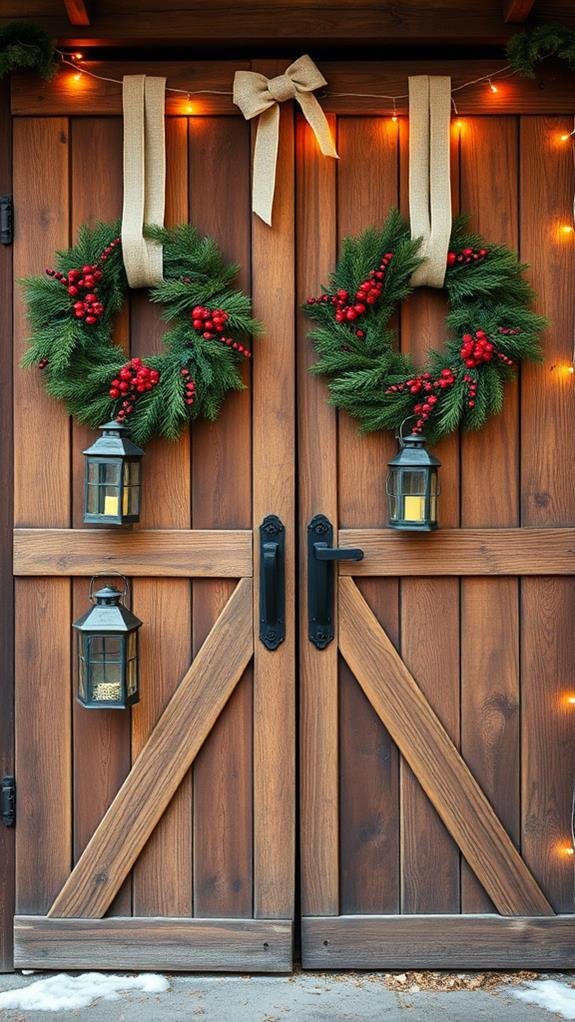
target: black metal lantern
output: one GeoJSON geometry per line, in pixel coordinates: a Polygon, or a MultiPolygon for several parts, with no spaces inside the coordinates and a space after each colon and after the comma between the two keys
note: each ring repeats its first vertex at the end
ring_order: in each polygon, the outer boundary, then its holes
{"type": "Polygon", "coordinates": [[[406,531],[431,531],[438,527],[437,515],[439,491],[438,476],[439,460],[428,452],[423,435],[411,434],[404,438],[400,431],[399,442],[400,448],[398,454],[390,461],[386,487],[388,502],[389,528],[406,531]]]}
{"type": "Polygon", "coordinates": [[[125,425],[112,420],[100,427],[102,434],[84,453],[86,458],[85,469],[85,495],[84,522],[89,524],[116,525],[130,524],[139,520],[141,488],[141,459],[144,452],[127,438],[125,425]]]}
{"type": "Polygon", "coordinates": [[[138,650],[138,630],[142,623],[121,601],[122,593],[113,586],[106,586],[94,594],[90,585],[90,598],[94,604],[91,609],[74,623],[73,627],[78,633],[78,701],[87,708],[124,709],[139,701],[138,650]]]}

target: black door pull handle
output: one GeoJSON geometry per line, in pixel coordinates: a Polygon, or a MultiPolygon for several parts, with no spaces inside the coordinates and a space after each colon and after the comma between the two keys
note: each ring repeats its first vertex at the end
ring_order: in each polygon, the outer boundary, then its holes
{"type": "Polygon", "coordinates": [[[285,640],[285,527],[276,515],[267,515],[260,527],[260,591],[259,604],[260,618],[259,639],[272,652],[285,640]]]}
{"type": "Polygon", "coordinates": [[[313,517],[308,526],[308,639],[319,649],[325,649],[334,638],[334,563],[339,560],[350,560],[361,561],[365,555],[361,548],[341,548],[333,547],[333,526],[327,517],[321,514],[313,517]]]}

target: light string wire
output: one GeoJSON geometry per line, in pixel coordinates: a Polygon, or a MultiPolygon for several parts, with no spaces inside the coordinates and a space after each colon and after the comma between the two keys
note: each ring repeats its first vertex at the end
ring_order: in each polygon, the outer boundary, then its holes
{"type": "MultiPolygon", "coordinates": [[[[71,68],[79,74],[118,85],[122,85],[122,80],[99,74],[84,67],[82,62],[84,58],[78,54],[68,53],[59,49],[55,49],[63,66],[71,68]]],[[[393,105],[393,114],[394,118],[398,116],[397,101],[408,99],[408,93],[394,95],[374,93],[346,92],[332,92],[328,90],[319,94],[320,98],[372,98],[389,100],[393,105]]],[[[491,85],[493,79],[510,78],[517,74],[509,63],[501,68],[487,74],[463,83],[452,88],[452,94],[472,86],[487,83],[491,85]]],[[[190,97],[197,95],[222,95],[229,96],[233,95],[232,90],[190,89],[167,86],[165,91],[190,97]]],[[[455,102],[452,100],[456,112],[455,102]]]]}

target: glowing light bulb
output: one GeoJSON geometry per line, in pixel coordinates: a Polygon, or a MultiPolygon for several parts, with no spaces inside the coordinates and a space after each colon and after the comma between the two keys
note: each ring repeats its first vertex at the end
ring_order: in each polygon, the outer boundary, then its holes
{"type": "Polygon", "coordinates": [[[397,115],[395,114],[394,113],[391,117],[391,121],[394,123],[397,123],[398,119],[397,115]]]}
{"type": "Polygon", "coordinates": [[[571,136],[571,133],[564,133],[560,135],[560,142],[564,142],[568,141],[571,136]]]}
{"type": "Polygon", "coordinates": [[[495,94],[496,92],[497,94],[499,90],[498,88],[493,82],[489,81],[489,87],[491,92],[495,94]]]}
{"type": "Polygon", "coordinates": [[[82,73],[80,72],[78,72],[73,75],[74,81],[78,82],[80,81],[82,77],[82,73]]]}
{"type": "Polygon", "coordinates": [[[572,225],[565,224],[561,226],[561,232],[565,235],[569,235],[573,233],[575,229],[572,225]]]}
{"type": "Polygon", "coordinates": [[[77,52],[73,54],[73,58],[78,61],[82,60],[83,58],[83,54],[79,52],[77,52]]]}
{"type": "Polygon", "coordinates": [[[564,846],[561,850],[563,854],[567,856],[571,856],[575,855],[575,848],[572,847],[574,846],[564,846]]]}
{"type": "MultiPolygon", "coordinates": [[[[575,366],[571,364],[568,368],[568,373],[572,375],[575,374],[575,366]]],[[[568,701],[571,703],[575,704],[575,696],[571,696],[573,697],[569,697],[568,701]]]]}
{"type": "MultiPolygon", "coordinates": [[[[566,699],[567,703],[571,705],[575,705],[575,695],[569,695],[566,699]]],[[[568,371],[571,373],[575,372],[574,366],[570,366],[568,371]]]]}

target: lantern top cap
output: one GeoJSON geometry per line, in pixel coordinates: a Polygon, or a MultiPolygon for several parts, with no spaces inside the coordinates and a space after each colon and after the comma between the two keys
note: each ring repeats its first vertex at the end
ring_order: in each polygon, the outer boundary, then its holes
{"type": "Polygon", "coordinates": [[[102,605],[106,605],[117,606],[123,594],[114,586],[109,585],[103,587],[94,594],[95,599],[97,604],[102,605]]]}
{"type": "Polygon", "coordinates": [[[440,467],[441,463],[438,459],[427,450],[425,437],[421,434],[412,433],[404,437],[399,437],[400,448],[398,452],[387,464],[391,467],[396,467],[401,466],[410,467],[440,467]]]}
{"type": "Polygon", "coordinates": [[[143,457],[144,451],[130,440],[128,435],[128,428],[124,423],[120,423],[115,420],[111,420],[99,427],[102,434],[91,446],[84,451],[84,455],[97,456],[120,456],[143,457]]]}

